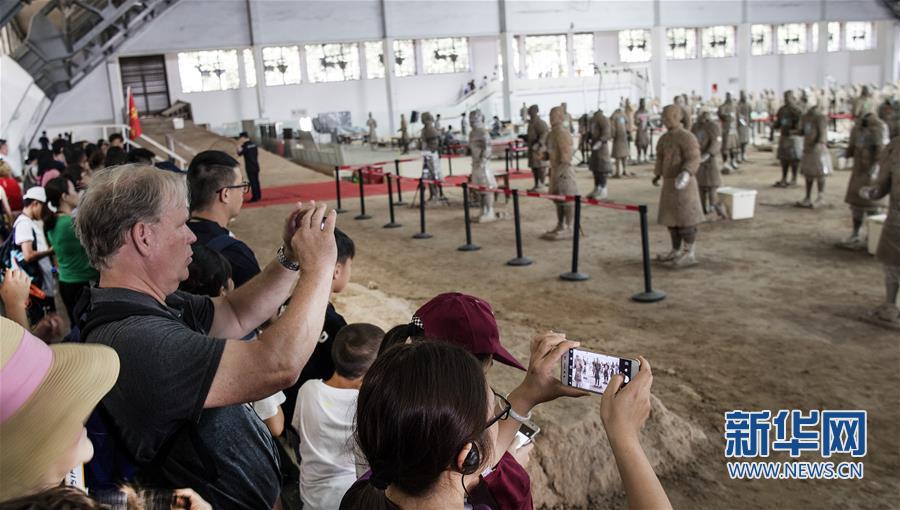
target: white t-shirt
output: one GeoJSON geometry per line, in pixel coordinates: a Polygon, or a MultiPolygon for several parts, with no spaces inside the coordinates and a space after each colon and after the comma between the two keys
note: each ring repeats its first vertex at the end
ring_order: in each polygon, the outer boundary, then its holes
{"type": "Polygon", "coordinates": [[[260,419],[264,421],[275,416],[279,410],[279,406],[286,401],[286,397],[283,392],[279,391],[274,394],[266,398],[253,402],[251,406],[259,417],[260,419]]]}
{"type": "Polygon", "coordinates": [[[352,444],[352,430],[358,394],[357,389],[340,389],[329,386],[319,379],[313,379],[303,384],[299,390],[292,424],[299,434],[300,442],[300,492],[305,510],[337,509],[345,493],[357,479],[352,444]]]}
{"type": "MultiPolygon", "coordinates": [[[[14,223],[14,242],[20,246],[25,242],[33,242],[32,248],[36,251],[42,251],[50,249],[44,233],[42,222],[34,220],[24,214],[20,214],[14,223]]],[[[43,274],[43,282],[42,289],[48,297],[54,295],[53,277],[52,270],[53,267],[50,256],[47,256],[37,260],[43,274]]]]}

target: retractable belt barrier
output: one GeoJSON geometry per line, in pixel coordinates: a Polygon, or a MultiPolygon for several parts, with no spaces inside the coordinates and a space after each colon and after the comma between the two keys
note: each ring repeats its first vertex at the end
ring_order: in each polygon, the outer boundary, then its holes
{"type": "MultiPolygon", "coordinates": [[[[532,264],[533,260],[523,255],[519,200],[520,196],[545,199],[557,202],[574,202],[575,212],[571,270],[560,274],[561,279],[569,281],[583,281],[589,279],[589,275],[578,270],[581,229],[581,209],[583,205],[593,206],[621,211],[638,212],[640,220],[644,290],[630,297],[633,301],[648,303],[660,301],[667,296],[664,292],[653,289],[652,284],[647,213],[647,206],[581,197],[580,195],[562,195],[510,189],[508,182],[509,172],[498,176],[506,178],[506,186],[494,188],[464,182],[456,185],[462,188],[464,212],[466,243],[458,248],[459,251],[478,251],[480,247],[472,242],[469,208],[469,191],[500,194],[512,197],[513,202],[516,245],[516,257],[507,261],[507,265],[516,266],[524,266],[532,264]]],[[[394,213],[393,184],[396,180],[398,203],[402,202],[399,198],[402,181],[416,181],[419,195],[419,209],[420,229],[412,238],[419,239],[427,239],[434,236],[426,231],[425,184],[441,187],[445,184],[442,180],[404,177],[385,172],[382,165],[390,162],[379,162],[364,165],[336,167],[335,172],[337,187],[338,210],[341,205],[339,171],[352,169],[358,174],[360,195],[360,214],[354,218],[360,220],[372,218],[365,212],[365,175],[375,175],[387,179],[390,216],[390,222],[383,228],[396,228],[402,226],[395,219],[394,213]]],[[[394,160],[395,170],[399,175],[399,161],[414,161],[420,158],[412,158],[404,160],[394,160]]]]}

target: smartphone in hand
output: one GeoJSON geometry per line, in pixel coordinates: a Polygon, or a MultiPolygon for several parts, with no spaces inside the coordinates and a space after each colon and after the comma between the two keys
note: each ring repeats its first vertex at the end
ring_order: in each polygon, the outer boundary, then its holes
{"type": "Polygon", "coordinates": [[[610,381],[615,374],[623,374],[625,385],[639,372],[640,364],[639,360],[618,357],[611,355],[589,351],[577,348],[572,348],[561,358],[561,375],[560,379],[564,384],[599,394],[603,394],[610,381]]]}
{"type": "Polygon", "coordinates": [[[533,441],[535,436],[542,430],[537,425],[530,421],[521,423],[520,428],[517,432],[515,438],[514,443],[515,451],[533,441]]]}

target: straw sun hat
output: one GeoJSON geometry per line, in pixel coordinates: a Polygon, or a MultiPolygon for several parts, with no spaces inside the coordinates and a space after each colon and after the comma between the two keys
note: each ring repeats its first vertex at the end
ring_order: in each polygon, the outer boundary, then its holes
{"type": "Polygon", "coordinates": [[[91,411],[115,383],[119,370],[118,356],[111,348],[99,345],[69,344],[49,346],[14,322],[0,317],[0,501],[22,496],[38,490],[47,473],[76,442],[91,411]]]}

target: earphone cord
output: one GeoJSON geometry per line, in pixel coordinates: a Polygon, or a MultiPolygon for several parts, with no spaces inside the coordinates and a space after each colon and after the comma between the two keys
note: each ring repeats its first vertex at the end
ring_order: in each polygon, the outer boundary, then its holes
{"type": "Polygon", "coordinates": [[[464,480],[465,476],[464,472],[461,477],[461,482],[465,495],[465,499],[463,500],[467,503],[470,496],[467,489],[464,480]]]}

